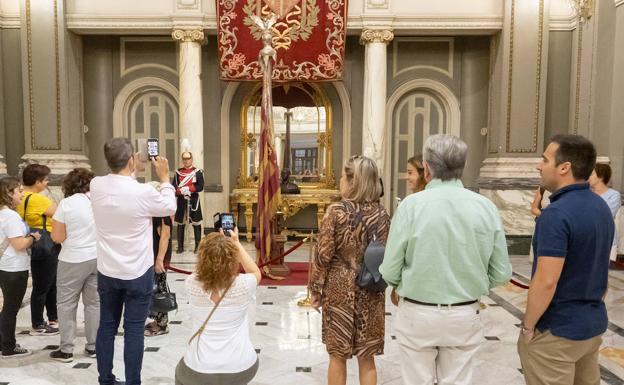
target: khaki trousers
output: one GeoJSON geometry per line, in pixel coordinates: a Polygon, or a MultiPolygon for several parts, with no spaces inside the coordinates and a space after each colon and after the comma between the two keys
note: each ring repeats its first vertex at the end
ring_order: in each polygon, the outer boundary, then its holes
{"type": "Polygon", "coordinates": [[[57,283],[57,305],[59,317],[60,341],[60,350],[65,353],[73,353],[75,339],[77,327],[76,314],[81,294],[84,307],[84,315],[86,343],[85,348],[91,350],[95,350],[95,346],[100,314],[100,304],[97,289],[97,259],[77,263],[58,262],[57,283]]]}
{"type": "Polygon", "coordinates": [[[598,360],[598,351],[602,341],[602,337],[598,336],[585,340],[577,341],[555,336],[548,331],[542,333],[536,330],[536,335],[528,344],[518,340],[518,350],[525,378],[527,385],[600,385],[600,376],[598,360]]]}
{"type": "Polygon", "coordinates": [[[439,385],[470,385],[472,380],[473,358],[484,339],[482,322],[480,317],[478,304],[454,307],[442,306],[429,306],[414,304],[401,299],[397,313],[396,326],[397,339],[400,349],[402,377],[405,385],[433,385],[436,378],[439,385]]]}

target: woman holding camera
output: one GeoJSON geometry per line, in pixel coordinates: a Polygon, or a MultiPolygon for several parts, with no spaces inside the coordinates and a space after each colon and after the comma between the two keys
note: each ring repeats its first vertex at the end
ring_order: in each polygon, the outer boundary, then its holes
{"type": "Polygon", "coordinates": [[[3,297],[3,303],[0,315],[0,346],[2,350],[2,358],[9,358],[25,356],[31,354],[30,350],[24,348],[17,344],[15,338],[16,318],[26,291],[30,264],[30,258],[27,251],[35,241],[40,239],[40,233],[29,233],[28,226],[24,223],[15,209],[22,199],[23,189],[18,179],[11,177],[0,178],[0,286],[3,297]]]}
{"type": "Polygon", "coordinates": [[[257,285],[261,278],[260,270],[238,240],[238,229],[234,228],[227,238],[223,232],[209,234],[202,239],[198,247],[196,271],[186,279],[186,288],[189,295],[194,332],[190,339],[186,353],[176,367],[175,381],[176,385],[218,385],[222,384],[241,385],[249,384],[258,370],[258,358],[249,336],[248,313],[249,307],[254,304],[257,285]],[[240,264],[244,268],[245,274],[239,274],[240,264]]]}
{"type": "Polygon", "coordinates": [[[328,385],[346,385],[346,360],[356,356],[358,360],[359,372],[360,385],[376,385],[377,379],[374,355],[384,353],[385,292],[373,292],[364,290],[357,285],[356,278],[362,266],[364,252],[368,244],[374,237],[384,245],[388,235],[390,221],[387,212],[379,202],[381,187],[377,165],[372,159],[361,156],[353,156],[344,163],[340,182],[341,202],[331,205],[322,221],[318,239],[318,252],[313,261],[311,274],[310,289],[313,307],[319,309],[322,305],[322,339],[326,346],[330,358],[328,376],[328,385]]]}

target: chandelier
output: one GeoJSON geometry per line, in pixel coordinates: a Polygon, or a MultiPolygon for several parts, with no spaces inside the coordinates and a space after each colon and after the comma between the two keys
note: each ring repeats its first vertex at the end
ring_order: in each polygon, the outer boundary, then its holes
{"type": "Polygon", "coordinates": [[[570,5],[573,9],[580,20],[582,22],[589,20],[593,16],[594,8],[594,0],[569,0],[570,5]]]}

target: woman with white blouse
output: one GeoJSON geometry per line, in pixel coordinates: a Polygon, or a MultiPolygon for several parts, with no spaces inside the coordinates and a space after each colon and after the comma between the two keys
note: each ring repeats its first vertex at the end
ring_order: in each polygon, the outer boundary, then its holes
{"type": "Polygon", "coordinates": [[[176,367],[175,380],[176,385],[246,385],[252,380],[258,369],[258,358],[250,338],[249,331],[248,310],[255,302],[256,289],[261,277],[259,268],[240,243],[238,237],[238,230],[234,229],[227,237],[222,232],[209,234],[201,240],[197,253],[198,262],[195,272],[188,277],[185,284],[189,297],[194,334],[190,338],[186,353],[176,367]],[[240,265],[244,268],[245,274],[239,273],[240,265]]]}
{"type": "Polygon", "coordinates": [[[11,358],[29,355],[31,351],[22,347],[17,343],[15,338],[16,318],[26,291],[30,265],[30,257],[27,252],[34,242],[40,239],[40,233],[30,233],[29,227],[25,224],[15,209],[22,199],[23,188],[18,179],[11,177],[0,178],[0,286],[3,297],[2,311],[0,313],[0,345],[2,352],[2,358],[11,358]]]}
{"type": "Polygon", "coordinates": [[[85,333],[86,341],[84,352],[87,357],[95,358],[96,354],[95,345],[99,322],[100,304],[97,289],[97,264],[96,231],[89,193],[91,180],[96,176],[92,171],[82,168],[75,168],[64,178],[62,187],[65,197],[59,204],[57,209],[54,213],[51,236],[54,241],[62,244],[57,270],[57,304],[59,316],[60,342],[59,349],[51,352],[50,357],[55,360],[62,362],[69,362],[73,361],[74,340],[77,329],[76,315],[79,301],[81,295],[84,306],[85,333]]]}

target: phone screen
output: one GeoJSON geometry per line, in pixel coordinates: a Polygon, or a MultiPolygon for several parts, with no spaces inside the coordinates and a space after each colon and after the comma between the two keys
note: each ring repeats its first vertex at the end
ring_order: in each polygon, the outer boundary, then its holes
{"type": "Polygon", "coordinates": [[[222,214],[221,219],[222,228],[225,230],[230,230],[234,229],[234,218],[232,214],[222,214]]]}
{"type": "Polygon", "coordinates": [[[147,140],[147,144],[148,156],[151,158],[155,157],[159,155],[158,140],[159,139],[153,139],[151,138],[147,140]]]}

